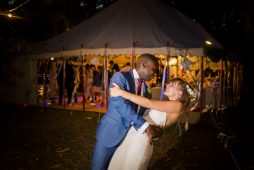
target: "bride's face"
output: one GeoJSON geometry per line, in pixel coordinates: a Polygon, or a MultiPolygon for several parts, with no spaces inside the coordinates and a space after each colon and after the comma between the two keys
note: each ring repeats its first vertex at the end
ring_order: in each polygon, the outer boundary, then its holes
{"type": "Polygon", "coordinates": [[[164,95],[166,95],[169,99],[170,100],[178,100],[181,96],[182,94],[181,87],[180,87],[178,82],[172,82],[166,85],[166,89],[164,93],[164,95]]]}

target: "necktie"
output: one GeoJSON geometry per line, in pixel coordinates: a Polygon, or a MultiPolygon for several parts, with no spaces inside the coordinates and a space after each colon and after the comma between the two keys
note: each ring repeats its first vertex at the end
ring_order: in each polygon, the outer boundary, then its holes
{"type": "Polygon", "coordinates": [[[138,80],[137,83],[137,95],[141,95],[142,84],[143,80],[139,79],[136,80],[138,80]]]}
{"type": "MultiPolygon", "coordinates": [[[[141,95],[142,84],[143,80],[139,79],[137,79],[137,95],[141,96],[139,95],[141,95]]],[[[136,112],[138,112],[139,108],[138,110],[139,106],[137,104],[136,106],[135,109],[136,107],[136,112]]]]}

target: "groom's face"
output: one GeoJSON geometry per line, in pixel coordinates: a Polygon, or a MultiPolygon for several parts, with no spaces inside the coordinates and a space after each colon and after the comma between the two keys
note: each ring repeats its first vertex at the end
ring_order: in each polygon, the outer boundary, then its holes
{"type": "Polygon", "coordinates": [[[141,71],[139,75],[141,79],[148,81],[146,80],[152,80],[150,79],[154,78],[155,75],[157,70],[157,65],[152,61],[147,61],[143,63],[141,67],[141,71]]]}

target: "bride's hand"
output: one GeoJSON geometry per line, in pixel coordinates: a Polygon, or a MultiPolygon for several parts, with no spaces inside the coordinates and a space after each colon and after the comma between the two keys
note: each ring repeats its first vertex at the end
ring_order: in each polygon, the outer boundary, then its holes
{"type": "Polygon", "coordinates": [[[121,91],[122,91],[120,87],[115,83],[111,83],[115,86],[109,89],[110,93],[111,98],[112,97],[116,97],[121,96],[121,91]]]}

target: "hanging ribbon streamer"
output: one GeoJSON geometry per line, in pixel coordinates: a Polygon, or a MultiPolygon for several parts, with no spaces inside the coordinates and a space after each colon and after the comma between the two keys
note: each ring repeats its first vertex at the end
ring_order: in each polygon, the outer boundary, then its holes
{"type": "Polygon", "coordinates": [[[162,86],[160,96],[160,100],[164,99],[163,98],[164,92],[164,87],[166,75],[166,74],[167,60],[166,63],[164,66],[163,73],[162,82],[162,86]]]}

